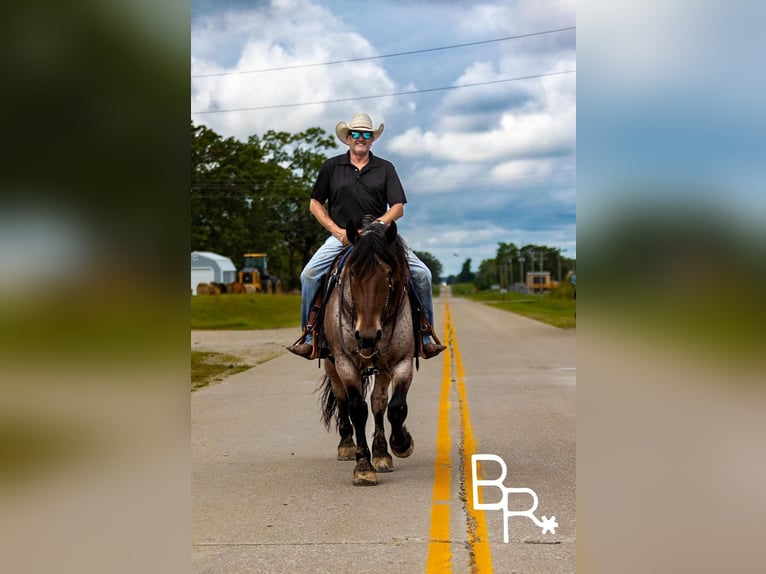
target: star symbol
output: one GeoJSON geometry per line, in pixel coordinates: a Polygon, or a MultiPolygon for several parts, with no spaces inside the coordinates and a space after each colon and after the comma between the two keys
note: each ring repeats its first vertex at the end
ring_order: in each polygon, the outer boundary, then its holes
{"type": "Polygon", "coordinates": [[[551,534],[555,534],[555,528],[559,526],[555,519],[555,516],[552,516],[550,519],[543,515],[542,520],[542,534],[546,534],[546,531],[550,530],[551,534]]]}

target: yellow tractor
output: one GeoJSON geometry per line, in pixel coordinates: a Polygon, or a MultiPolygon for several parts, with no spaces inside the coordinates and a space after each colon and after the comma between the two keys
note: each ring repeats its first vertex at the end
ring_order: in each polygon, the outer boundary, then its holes
{"type": "Polygon", "coordinates": [[[246,253],[244,256],[243,268],[238,272],[238,278],[240,282],[246,285],[254,285],[256,292],[273,293],[278,293],[281,289],[281,284],[278,278],[269,272],[267,254],[263,253],[246,253]]]}

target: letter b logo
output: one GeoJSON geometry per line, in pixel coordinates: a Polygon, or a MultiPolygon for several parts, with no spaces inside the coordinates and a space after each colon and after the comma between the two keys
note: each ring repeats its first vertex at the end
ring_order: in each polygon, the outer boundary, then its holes
{"type": "Polygon", "coordinates": [[[548,518],[544,515],[540,521],[533,513],[537,508],[539,500],[537,494],[531,489],[523,487],[519,488],[505,487],[504,482],[507,472],[507,466],[502,458],[493,454],[473,454],[471,458],[472,468],[472,482],[473,508],[477,510],[502,510],[504,521],[504,542],[508,544],[508,519],[512,516],[525,516],[541,527],[543,535],[549,530],[554,535],[555,528],[559,526],[555,520],[555,516],[548,518]],[[525,511],[509,511],[508,506],[508,493],[523,493],[531,495],[533,502],[532,507],[525,511]],[[498,478],[488,480],[478,479],[478,461],[492,461],[498,463],[502,470],[498,478]],[[496,487],[503,493],[500,502],[484,503],[480,502],[479,487],[496,487]]]}

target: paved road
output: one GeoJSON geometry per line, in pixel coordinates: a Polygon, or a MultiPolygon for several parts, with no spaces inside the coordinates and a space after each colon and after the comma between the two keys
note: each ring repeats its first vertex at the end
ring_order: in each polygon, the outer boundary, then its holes
{"type": "MultiPolygon", "coordinates": [[[[512,572],[575,573],[575,334],[457,298],[443,297],[434,301],[437,324],[450,342],[450,353],[421,363],[410,392],[407,425],[415,441],[415,451],[409,459],[394,459],[395,472],[379,475],[377,487],[352,486],[353,462],[335,461],[337,438],[320,425],[318,397],[314,392],[322,373],[317,364],[286,354],[220,384],[192,393],[192,456],[193,572],[198,573],[331,573],[512,572]],[[506,487],[533,489],[540,501],[533,515],[548,528],[546,532],[528,516],[508,517],[508,543],[504,542],[503,510],[475,510],[473,503],[471,453],[498,455],[507,465],[506,487]]],[[[506,507],[515,513],[530,510],[532,494],[510,492],[506,507]]],[[[479,480],[489,481],[499,478],[500,464],[488,461],[479,468],[479,480]]],[[[484,504],[501,501],[501,489],[486,485],[479,489],[484,504]]]]}

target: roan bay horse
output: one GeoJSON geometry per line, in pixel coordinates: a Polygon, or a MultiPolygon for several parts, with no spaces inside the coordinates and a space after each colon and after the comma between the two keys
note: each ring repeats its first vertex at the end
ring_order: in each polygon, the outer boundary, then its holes
{"type": "Polygon", "coordinates": [[[356,460],[353,478],[353,485],[377,485],[377,472],[392,472],[393,460],[387,449],[384,426],[385,412],[391,426],[390,443],[393,454],[401,458],[410,456],[414,448],[414,441],[404,425],[408,410],[406,399],[413,375],[414,342],[413,321],[407,287],[408,268],[404,243],[397,233],[396,223],[387,227],[381,224],[371,224],[359,232],[354,225],[347,226],[347,236],[353,247],[337,277],[337,284],[328,299],[323,321],[324,333],[331,355],[324,363],[326,373],[322,387],[323,419],[328,431],[334,418],[340,435],[338,460],[356,460]],[[369,382],[374,375],[374,385],[371,396],[374,430],[371,454],[365,434],[368,406],[365,399],[369,382]],[[392,387],[392,398],[388,401],[388,386],[392,387]]]}

